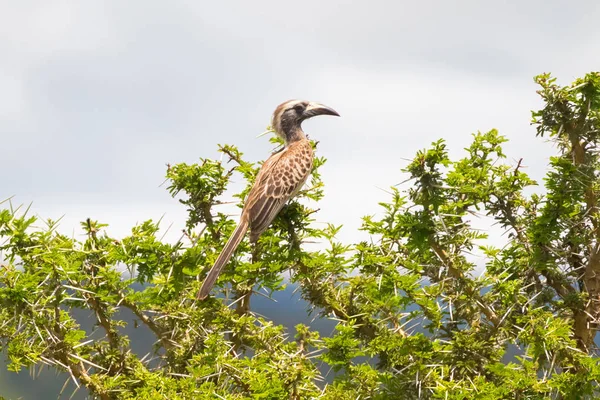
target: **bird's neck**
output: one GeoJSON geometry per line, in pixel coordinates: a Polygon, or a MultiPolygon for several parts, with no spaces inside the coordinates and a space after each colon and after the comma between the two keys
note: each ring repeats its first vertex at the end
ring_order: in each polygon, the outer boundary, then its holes
{"type": "Polygon", "coordinates": [[[287,132],[285,132],[285,138],[286,146],[292,143],[306,139],[306,135],[300,127],[294,127],[296,128],[290,130],[287,132]]]}

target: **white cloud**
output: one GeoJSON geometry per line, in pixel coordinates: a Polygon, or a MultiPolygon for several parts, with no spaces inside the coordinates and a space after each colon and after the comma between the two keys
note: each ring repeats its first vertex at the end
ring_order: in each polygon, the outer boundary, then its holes
{"type": "Polygon", "coordinates": [[[252,162],[266,158],[271,148],[266,141],[253,139],[268,122],[273,108],[284,99],[300,97],[324,102],[338,110],[343,118],[318,118],[306,123],[306,131],[320,141],[319,153],[330,158],[323,171],[327,194],[316,219],[347,225],[340,238],[355,241],[361,216],[379,212],[377,202],[388,198],[382,190],[404,179],[399,170],[416,151],[443,136],[454,157],[469,143],[472,132],[497,128],[512,141],[505,146],[510,162],[523,156],[530,175],[539,180],[543,175],[550,147],[534,136],[529,111],[540,105],[531,76],[549,69],[565,82],[600,65],[600,32],[596,27],[600,6],[589,1],[585,13],[564,12],[568,2],[540,2],[485,5],[477,1],[424,3],[381,1],[362,3],[305,1],[301,5],[274,1],[252,2],[97,2],[56,1],[42,4],[25,1],[5,6],[0,17],[0,50],[4,55],[0,78],[0,134],[4,150],[0,171],[5,172],[0,197],[16,196],[16,202],[34,201],[34,211],[45,217],[66,216],[61,225],[67,230],[78,229],[78,222],[89,216],[110,223],[113,234],[124,235],[134,223],[166,214],[165,225],[174,222],[174,232],[183,227],[184,209],[160,187],[166,163],[193,162],[200,157],[216,157],[217,143],[236,143],[252,162]]]}
{"type": "Polygon", "coordinates": [[[0,86],[2,89],[2,94],[0,94],[0,119],[1,119],[9,123],[21,119],[26,110],[26,100],[22,80],[12,74],[0,70],[0,86]]]}

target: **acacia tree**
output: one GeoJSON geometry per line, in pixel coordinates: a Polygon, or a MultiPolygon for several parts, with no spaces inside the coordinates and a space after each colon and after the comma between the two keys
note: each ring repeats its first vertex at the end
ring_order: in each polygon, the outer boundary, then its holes
{"type": "Polygon", "coordinates": [[[325,159],[316,159],[311,185],[284,209],[254,247],[243,241],[216,286],[225,295],[199,302],[194,299],[202,279],[236,224],[217,207],[234,173],[242,176],[248,185],[236,197],[241,205],[259,166],[245,161],[241,152],[233,146],[219,147],[231,163],[205,159],[196,165],[178,164],[168,168],[169,189],[187,208],[189,217],[181,240],[173,245],[157,238],[158,224],[149,220],[133,228],[128,238],[110,238],[105,225],[89,219],[81,225],[87,236],[81,241],[60,234],[55,221],[46,221],[46,228],[33,227],[37,219],[7,205],[0,213],[1,248],[4,259],[0,274],[0,339],[13,371],[42,364],[64,371],[95,398],[246,399],[395,399],[400,398],[481,399],[590,398],[598,395],[599,363],[595,341],[600,314],[600,160],[597,149],[600,132],[600,73],[592,73],[564,88],[546,73],[535,78],[545,106],[532,114],[538,135],[556,142],[557,154],[550,159],[543,187],[537,187],[518,164],[507,164],[501,146],[507,140],[495,130],[476,134],[463,159],[450,160],[443,140],[418,153],[404,171],[413,183],[406,191],[393,187],[389,201],[381,203],[382,217],[365,216],[362,229],[371,234],[371,240],[355,244],[341,244],[334,238],[340,227],[315,228],[311,223],[315,212],[303,200],[320,200],[323,195],[319,170],[325,159]],[[282,273],[286,271],[313,312],[337,320],[336,332],[328,338],[299,323],[293,333],[252,312],[251,298],[256,291],[278,292],[286,286],[282,273]],[[155,352],[163,361],[155,366],[133,354],[116,312],[127,308],[156,335],[155,352]],[[473,217],[487,215],[507,232],[507,244],[499,248],[472,226],[473,217]],[[82,330],[73,315],[74,309],[91,309],[103,338],[82,330]],[[325,386],[319,378],[318,362],[325,362],[339,373],[333,382],[325,386]],[[481,251],[486,267],[481,274],[475,273],[472,251],[481,251]],[[318,240],[325,244],[320,250],[309,250],[303,243],[318,240]],[[124,266],[136,271],[135,277],[126,280],[120,272],[124,266]],[[506,357],[509,349],[518,351],[517,357],[506,357]]]}

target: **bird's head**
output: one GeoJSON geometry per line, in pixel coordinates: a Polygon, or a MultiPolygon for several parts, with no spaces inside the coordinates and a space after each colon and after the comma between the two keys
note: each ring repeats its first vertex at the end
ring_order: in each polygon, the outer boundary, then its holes
{"type": "Polygon", "coordinates": [[[305,120],[320,115],[327,115],[340,116],[337,112],[331,108],[321,104],[302,100],[289,100],[279,105],[274,112],[271,125],[276,134],[282,138],[287,143],[304,137],[301,127],[301,123],[305,120]]]}

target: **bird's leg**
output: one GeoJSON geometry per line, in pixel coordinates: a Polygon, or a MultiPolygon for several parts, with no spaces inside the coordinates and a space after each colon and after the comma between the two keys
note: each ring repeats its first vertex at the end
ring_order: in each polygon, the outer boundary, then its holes
{"type": "MultiPolygon", "coordinates": [[[[287,232],[290,238],[289,243],[290,250],[299,250],[300,244],[293,221],[289,218],[285,218],[287,228],[287,232]]],[[[290,203],[287,203],[283,208],[281,214],[285,216],[285,212],[290,208],[290,203]]]]}
{"type": "MultiPolygon", "coordinates": [[[[249,313],[250,309],[250,299],[253,292],[253,287],[256,280],[252,279],[235,290],[236,306],[236,314],[241,317],[249,313]]],[[[240,335],[232,333],[230,333],[229,337],[234,346],[235,351],[238,352],[244,344],[240,335]]],[[[251,260],[253,263],[257,261],[259,257],[259,250],[258,242],[251,242],[252,249],[251,260]]]]}
{"type": "Polygon", "coordinates": [[[250,308],[250,299],[252,292],[252,288],[250,285],[250,288],[236,291],[237,297],[238,299],[236,307],[236,312],[240,317],[248,313],[250,308]]]}
{"type": "MultiPolygon", "coordinates": [[[[242,288],[236,291],[236,296],[238,300],[236,308],[236,313],[241,316],[247,314],[250,309],[250,299],[253,292],[253,287],[255,283],[254,279],[252,279],[242,288]]],[[[252,248],[251,259],[252,263],[258,262],[260,255],[260,248],[258,241],[251,243],[252,248]]]]}
{"type": "Polygon", "coordinates": [[[260,246],[258,240],[252,243],[251,242],[252,250],[251,257],[252,263],[255,263],[259,261],[260,257],[260,246]]]}
{"type": "Polygon", "coordinates": [[[290,249],[293,250],[299,250],[300,248],[300,244],[294,225],[290,222],[289,224],[288,233],[290,236],[290,249]]]}

